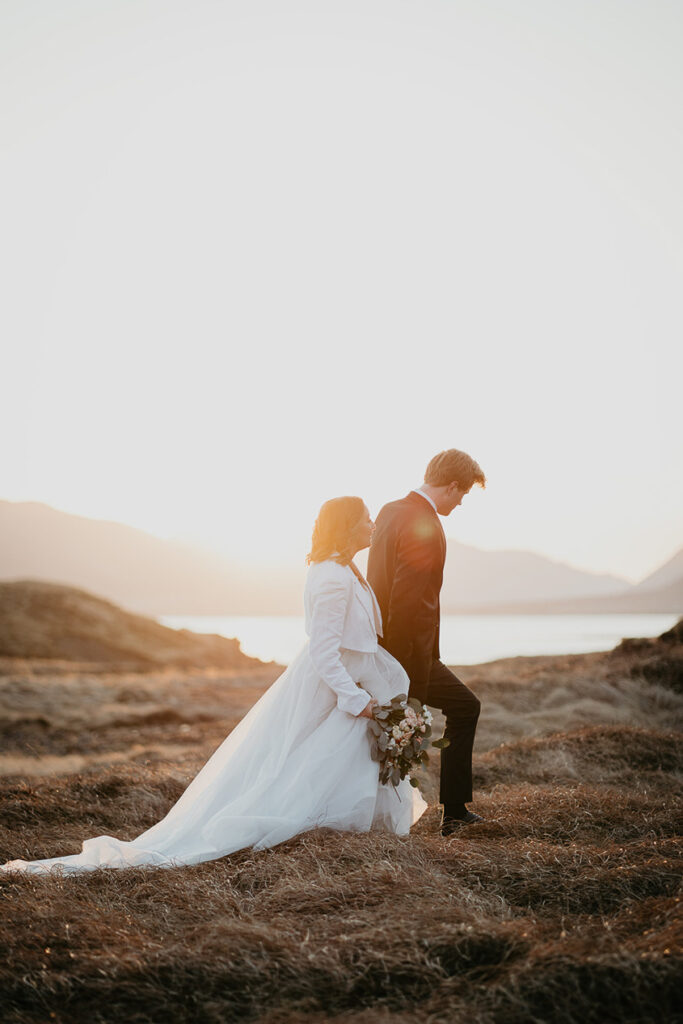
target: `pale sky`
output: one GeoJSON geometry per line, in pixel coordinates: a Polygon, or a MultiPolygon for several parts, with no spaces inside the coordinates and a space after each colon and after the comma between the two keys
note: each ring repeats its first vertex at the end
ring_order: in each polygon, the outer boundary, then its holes
{"type": "Polygon", "coordinates": [[[3,0],[0,4],[0,114],[2,335],[0,499],[42,501],[72,513],[122,521],[163,536],[182,537],[246,560],[291,561],[305,554],[316,509],[326,498],[347,492],[365,497],[371,512],[420,483],[428,458],[445,447],[465,448],[479,461],[490,481],[445,522],[448,535],[479,547],[529,549],[589,569],[640,579],[683,544],[682,330],[683,238],[683,5],[659,0],[337,0],[157,0],[3,0]]]}

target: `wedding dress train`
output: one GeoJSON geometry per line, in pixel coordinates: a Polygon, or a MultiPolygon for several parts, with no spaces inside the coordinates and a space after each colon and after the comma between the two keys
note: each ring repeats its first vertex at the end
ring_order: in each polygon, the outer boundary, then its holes
{"type": "MultiPolygon", "coordinates": [[[[163,819],[130,842],[103,835],[85,841],[79,854],[34,861],[14,860],[2,866],[0,870],[38,873],[87,871],[102,867],[122,868],[146,865],[165,867],[194,864],[215,859],[248,847],[264,850],[301,833],[319,827],[357,831],[379,829],[405,835],[427,807],[417,789],[404,779],[396,789],[378,783],[378,763],[371,761],[367,720],[340,710],[335,691],[320,675],[320,659],[311,657],[311,643],[307,643],[290,665],[223,742],[163,819]]],[[[365,691],[382,703],[408,689],[408,678],[399,663],[379,646],[374,652],[336,649],[336,661],[365,691]]]]}

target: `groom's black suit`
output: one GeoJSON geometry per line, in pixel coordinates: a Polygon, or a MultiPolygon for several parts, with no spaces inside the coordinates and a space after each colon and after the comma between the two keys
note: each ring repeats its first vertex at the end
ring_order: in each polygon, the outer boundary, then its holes
{"type": "Polygon", "coordinates": [[[446,720],[445,734],[451,744],[441,751],[441,800],[446,818],[457,813],[458,806],[472,800],[472,750],[480,706],[479,700],[440,660],[439,642],[440,610],[439,600],[446,554],[446,539],[438,515],[425,497],[413,491],[404,498],[385,505],[379,512],[368,561],[368,579],[376,595],[382,614],[384,635],[381,643],[404,667],[410,679],[410,695],[445,712],[446,720]]]}

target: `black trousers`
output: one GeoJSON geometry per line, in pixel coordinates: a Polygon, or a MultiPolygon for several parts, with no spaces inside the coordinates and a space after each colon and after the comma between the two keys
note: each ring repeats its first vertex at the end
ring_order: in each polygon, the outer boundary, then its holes
{"type": "Polygon", "coordinates": [[[481,706],[479,700],[451,670],[439,660],[435,660],[432,665],[426,693],[422,699],[428,705],[441,709],[446,719],[444,735],[450,740],[449,746],[441,750],[440,801],[444,807],[444,816],[448,818],[455,805],[463,804],[472,800],[472,753],[476,728],[481,706]]]}

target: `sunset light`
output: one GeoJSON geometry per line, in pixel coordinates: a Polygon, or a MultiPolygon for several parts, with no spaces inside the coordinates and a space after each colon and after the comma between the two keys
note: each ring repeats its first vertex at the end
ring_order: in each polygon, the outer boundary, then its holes
{"type": "Polygon", "coordinates": [[[0,279],[0,926],[0,1018],[5,1022],[71,1024],[376,1024],[670,1024],[680,1020],[683,716],[683,4],[665,0],[4,0],[0,5],[0,279]]]}
{"type": "Polygon", "coordinates": [[[16,5],[6,13],[2,44],[10,86],[4,90],[3,352],[2,497],[38,501],[78,514],[119,521],[262,564],[303,558],[319,504],[335,494],[361,494],[375,515],[383,503],[419,484],[429,457],[452,444],[472,452],[488,474],[488,491],[470,495],[446,526],[449,535],[479,547],[535,550],[583,568],[641,578],[680,546],[683,498],[680,408],[683,142],[677,127],[680,111],[679,14],[672,9],[608,4],[601,19],[582,3],[564,6],[560,25],[543,5],[420,4],[387,2],[297,5],[287,13],[279,3],[99,4],[96,17],[76,4],[16,5]]]}

